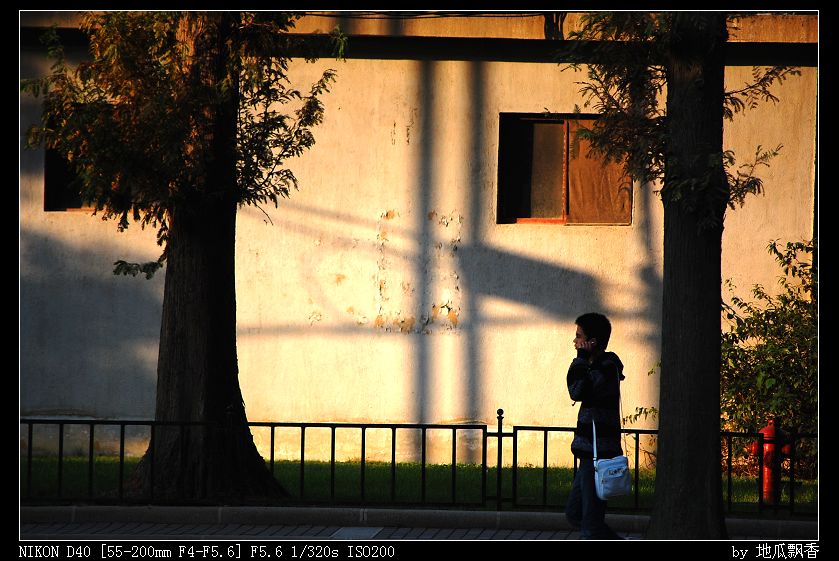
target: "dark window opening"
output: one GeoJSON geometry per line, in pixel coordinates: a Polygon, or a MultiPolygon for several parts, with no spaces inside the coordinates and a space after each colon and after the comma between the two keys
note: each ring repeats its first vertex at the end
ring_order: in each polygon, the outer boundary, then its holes
{"type": "Polygon", "coordinates": [[[74,183],[76,177],[66,159],[57,150],[47,149],[45,153],[44,178],[44,211],[62,211],[89,208],[83,202],[78,187],[78,183],[74,183]]]}
{"type": "Polygon", "coordinates": [[[604,224],[627,225],[631,223],[632,198],[631,183],[620,164],[608,163],[596,153],[589,154],[589,144],[584,140],[574,141],[576,130],[581,126],[588,126],[596,116],[502,113],[500,119],[497,223],[542,222],[568,224],[604,224]]]}

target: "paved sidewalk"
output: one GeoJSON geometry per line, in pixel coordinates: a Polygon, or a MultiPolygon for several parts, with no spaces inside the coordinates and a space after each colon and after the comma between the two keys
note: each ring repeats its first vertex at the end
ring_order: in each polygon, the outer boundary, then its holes
{"type": "MultiPolygon", "coordinates": [[[[20,538],[26,540],[219,540],[456,540],[579,540],[579,532],[569,526],[563,514],[556,512],[468,511],[446,510],[309,507],[181,507],[141,506],[125,507],[111,506],[21,506],[20,538]]],[[[818,521],[739,519],[727,519],[729,534],[735,540],[762,539],[818,539],[818,521]]],[[[616,532],[627,539],[644,539],[649,516],[609,514],[606,520],[616,532]]]]}

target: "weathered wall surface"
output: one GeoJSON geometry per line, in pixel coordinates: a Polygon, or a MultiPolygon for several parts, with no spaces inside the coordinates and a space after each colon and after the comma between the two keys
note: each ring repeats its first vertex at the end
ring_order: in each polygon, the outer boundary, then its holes
{"type": "Polygon", "coordinates": [[[327,102],[328,115],[318,134],[316,148],[295,166],[304,189],[271,214],[274,225],[267,225],[261,211],[241,212],[238,232],[239,352],[242,383],[250,415],[323,421],[494,422],[496,409],[504,408],[509,423],[572,425],[575,412],[564,388],[564,374],[572,355],[573,319],[586,310],[602,310],[614,320],[612,347],[627,358],[626,405],[655,403],[656,383],[644,374],[657,362],[657,337],[661,217],[648,191],[637,194],[633,226],[496,225],[495,216],[499,112],[571,112],[578,100],[575,74],[558,72],[554,65],[392,61],[348,61],[339,65],[340,78],[327,102]]]}
{"type": "MultiPolygon", "coordinates": [[[[629,377],[624,385],[624,411],[658,404],[657,377],[645,374],[658,362],[662,215],[660,203],[650,188],[635,189],[632,226],[497,225],[495,219],[499,112],[570,112],[579,100],[573,72],[559,73],[554,65],[452,62],[352,61],[337,63],[340,78],[327,102],[327,115],[314,150],[294,166],[304,188],[271,214],[272,226],[258,210],[242,211],[239,226],[239,351],[242,382],[250,412],[270,418],[384,422],[494,421],[496,408],[504,408],[507,423],[573,426],[576,413],[564,389],[564,373],[574,353],[570,343],[575,316],[587,310],[601,310],[614,320],[611,347],[624,357],[629,377]]],[[[728,125],[725,144],[746,162],[758,146],[787,146],[765,172],[765,195],[751,198],[745,208],[729,213],[723,258],[725,275],[746,290],[755,281],[771,286],[777,273],[764,248],[769,239],[803,239],[812,234],[815,72],[808,70],[779,89],[780,104],[764,106],[728,125]],[[779,118],[796,130],[761,125],[779,118]]],[[[728,81],[734,86],[749,77],[750,68],[731,68],[728,81]]],[[[313,74],[318,66],[298,69],[313,74]]]]}
{"type": "MultiPolygon", "coordinates": [[[[757,174],[764,180],[764,193],[748,197],[744,207],[727,211],[723,241],[723,275],[738,285],[741,296],[749,296],[752,284],[759,283],[774,292],[780,270],[766,250],[769,240],[796,241],[814,238],[814,224],[816,177],[816,156],[818,72],[816,68],[800,68],[801,75],[792,77],[772,91],[779,99],[779,103],[765,102],[736,116],[732,122],[725,124],[724,147],[735,151],[738,164],[752,162],[759,146],[764,150],[781,147],[779,156],[771,160],[769,167],[758,167],[757,174]]],[[[726,86],[731,91],[751,82],[751,67],[736,67],[727,69],[726,86]]]]}
{"type": "MultiPolygon", "coordinates": [[[[662,209],[653,187],[635,186],[631,226],[495,224],[500,112],[573,112],[583,74],[560,71],[556,64],[356,59],[293,64],[292,76],[304,89],[326,66],[338,69],[338,80],[326,98],[326,115],[313,150],[291,164],[302,187],[278,208],[242,209],[237,232],[238,346],[241,384],[250,420],[369,422],[496,423],[496,409],[505,409],[505,424],[574,426],[577,410],[568,398],[563,377],[573,354],[574,319],[584,311],[599,310],[613,319],[612,347],[627,364],[622,403],[625,414],[658,404],[658,374],[646,375],[658,363],[662,256],[662,209]]],[[[160,254],[152,233],[133,227],[125,234],[83,212],[43,212],[43,153],[21,152],[20,200],[21,260],[21,415],[152,418],[163,274],[152,280],[113,277],[110,266],[116,259],[153,260],[160,254]]],[[[745,296],[752,283],[773,284],[777,272],[764,248],[770,239],[808,239],[813,233],[816,69],[810,68],[778,88],[779,104],[765,103],[727,125],[725,143],[745,163],[758,147],[785,146],[769,170],[761,170],[766,192],[727,216],[723,253],[724,277],[733,279],[745,296]]],[[[389,430],[368,433],[368,460],[390,457],[389,430]]],[[[328,430],[307,432],[306,457],[328,458],[328,430]]],[[[357,429],[338,431],[339,459],[361,455],[357,429]]],[[[288,429],[277,433],[277,457],[296,457],[300,431],[288,429]]],[[[446,461],[451,449],[450,431],[434,433],[429,459],[446,461]]],[[[476,433],[459,435],[459,459],[479,460],[479,440],[476,433]]],[[[22,51],[22,77],[46,71],[46,63],[33,51],[22,51]]],[[[541,463],[541,435],[532,434],[533,447],[520,450],[520,463],[541,463]]],[[[21,98],[21,134],[36,117],[39,102],[21,98]]],[[[568,438],[551,437],[551,461],[567,462],[568,438]]],[[[399,435],[399,457],[416,458],[417,435],[399,435]]],[[[729,88],[739,87],[750,75],[750,68],[732,67],[726,73],[729,88]]],[[[254,436],[267,456],[269,432],[257,429],[254,436]]]]}
{"type": "MultiPolygon", "coordinates": [[[[498,13],[465,13],[455,17],[440,17],[431,13],[421,17],[389,17],[383,13],[357,12],[309,12],[297,23],[296,30],[302,33],[329,33],[337,27],[346,35],[363,35],[490,38],[546,39],[546,20],[558,24],[560,12],[522,12],[505,16],[498,13]]],[[[728,26],[731,42],[818,42],[818,27],[816,18],[812,15],[798,14],[775,14],[767,13],[741,13],[730,18],[728,26]]],[[[579,30],[583,12],[567,12],[562,24],[563,37],[569,38],[572,33],[579,30]]]]}

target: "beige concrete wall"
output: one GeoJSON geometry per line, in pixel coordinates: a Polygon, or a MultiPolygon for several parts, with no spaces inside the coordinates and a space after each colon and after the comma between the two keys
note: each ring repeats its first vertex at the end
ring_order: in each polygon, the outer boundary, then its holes
{"type": "MultiPolygon", "coordinates": [[[[253,421],[487,423],[494,428],[497,408],[505,409],[505,424],[574,426],[577,410],[567,396],[563,377],[573,356],[573,321],[581,313],[595,309],[611,316],[614,330],[610,347],[622,356],[628,376],[623,388],[623,413],[658,404],[658,377],[646,375],[659,361],[662,209],[653,187],[635,188],[632,226],[577,226],[495,223],[499,112],[571,112],[581,101],[577,91],[584,74],[561,72],[555,64],[386,60],[321,61],[314,64],[294,63],[291,75],[303,87],[328,66],[339,70],[313,150],[291,165],[302,187],[277,208],[241,209],[237,232],[238,347],[241,383],[249,418],[253,421]]],[[[110,266],[116,259],[151,260],[159,256],[153,234],[132,227],[126,235],[86,213],[45,213],[42,209],[42,153],[21,153],[21,414],[28,415],[66,414],[96,417],[152,417],[163,275],[153,281],[113,277],[110,266]]],[[[805,69],[778,89],[779,104],[764,104],[726,126],[725,144],[745,162],[757,146],[785,146],[764,176],[766,195],[750,198],[745,208],[728,213],[723,248],[724,276],[737,282],[745,296],[753,282],[771,285],[777,273],[764,248],[769,239],[802,239],[812,235],[817,70],[805,69]]],[[[367,433],[367,459],[389,459],[390,432],[380,430],[367,433]]],[[[339,460],[360,456],[359,430],[341,429],[337,437],[339,460]]],[[[307,431],[306,457],[328,459],[329,430],[307,431]]],[[[296,459],[300,436],[296,429],[277,431],[276,456],[296,459]]],[[[428,459],[447,462],[451,448],[450,431],[433,432],[428,459]]],[[[475,433],[458,435],[458,459],[478,462],[480,441],[475,433]]],[[[524,435],[519,463],[541,463],[541,435],[524,435]]],[[[418,434],[398,433],[399,459],[418,458],[418,434]]],[[[567,463],[569,438],[558,435],[550,437],[551,463],[567,463]]],[[[34,53],[22,53],[24,77],[46,70],[34,53]]],[[[36,116],[38,103],[22,98],[21,133],[36,116]]],[[[730,68],[727,86],[736,87],[749,77],[750,68],[730,68]]],[[[268,430],[255,430],[255,439],[267,456],[268,430]]]]}
{"type": "MultiPolygon", "coordinates": [[[[574,74],[551,65],[529,64],[350,60],[295,68],[311,79],[321,67],[338,65],[339,79],[327,101],[327,115],[314,150],[294,166],[304,187],[278,210],[269,210],[273,225],[258,211],[249,208],[240,214],[238,245],[239,351],[242,384],[250,418],[380,422],[495,422],[497,408],[505,409],[505,423],[574,426],[576,411],[567,397],[563,377],[574,352],[570,344],[575,316],[587,310],[601,310],[613,319],[612,348],[624,357],[628,376],[624,386],[624,411],[658,405],[657,375],[646,374],[659,360],[662,213],[660,202],[650,189],[635,189],[632,226],[497,225],[495,219],[499,112],[570,112],[579,100],[574,74]]],[[[728,215],[724,246],[724,275],[747,289],[753,282],[772,284],[777,272],[763,249],[770,238],[801,239],[812,233],[815,71],[808,69],[778,90],[781,103],[765,105],[727,126],[725,144],[745,162],[758,146],[787,145],[764,176],[766,192],[728,215]],[[777,119],[789,126],[762,126],[777,119]]],[[[728,80],[732,86],[748,78],[750,69],[732,68],[728,80]]],[[[440,454],[451,444],[439,443],[440,454]]]]}
{"type": "MultiPolygon", "coordinates": [[[[419,36],[446,37],[545,39],[545,12],[526,11],[504,16],[498,12],[462,12],[458,17],[440,17],[432,13],[413,13],[416,17],[399,17],[400,13],[404,16],[406,12],[334,11],[308,11],[296,24],[295,31],[301,33],[331,33],[337,26],[346,35],[419,36]]],[[[761,13],[741,13],[728,19],[729,40],[733,42],[818,42],[818,16],[803,14],[776,14],[765,12],[761,13]]],[[[19,12],[20,26],[47,27],[55,24],[61,27],[73,27],[79,24],[81,12],[69,10],[60,12],[19,12]]],[[[563,24],[563,32],[566,37],[580,28],[581,12],[568,12],[563,24]]]]}
{"type": "MultiPolygon", "coordinates": [[[[239,353],[242,385],[250,418],[382,422],[495,422],[497,408],[505,409],[507,423],[573,426],[576,413],[564,387],[564,374],[572,357],[574,318],[587,310],[602,310],[614,320],[612,347],[628,361],[624,408],[655,404],[658,384],[645,373],[658,362],[657,340],[661,215],[648,190],[636,195],[633,226],[496,225],[495,218],[499,112],[573,112],[580,75],[559,72],[556,65],[451,62],[349,61],[338,64],[339,79],[327,101],[327,117],[317,133],[317,146],[294,166],[303,188],[277,210],[268,210],[273,226],[258,209],[240,212],[237,242],[239,353]]],[[[309,77],[331,62],[295,68],[309,77]]]]}
{"type": "MultiPolygon", "coordinates": [[[[814,213],[816,129],[817,124],[816,105],[819,72],[814,68],[800,68],[801,75],[793,77],[772,90],[779,99],[779,103],[765,102],[735,117],[725,128],[724,147],[735,151],[738,162],[745,163],[753,161],[756,148],[773,149],[781,145],[781,151],[768,168],[759,168],[758,175],[764,180],[764,194],[748,197],[745,207],[727,211],[723,244],[723,275],[738,286],[741,296],[749,296],[751,287],[756,283],[762,284],[771,292],[777,291],[777,279],[781,272],[765,249],[771,240],[798,241],[813,238],[814,213]]],[[[727,70],[727,90],[738,89],[751,80],[751,67],[734,67],[727,70]]]]}
{"type": "MultiPolygon", "coordinates": [[[[457,17],[438,17],[432,13],[420,14],[416,17],[401,17],[397,14],[384,12],[376,13],[361,11],[325,12],[309,12],[296,24],[296,31],[302,33],[329,33],[337,27],[346,35],[416,36],[490,38],[545,39],[545,12],[529,11],[506,15],[495,12],[463,12],[457,17]]],[[[730,40],[734,42],[818,42],[818,19],[816,15],[796,14],[776,14],[764,13],[741,13],[730,18],[728,24],[730,40]]],[[[583,12],[568,12],[563,23],[563,32],[566,39],[572,32],[580,30],[583,12]]]]}
{"type": "Polygon", "coordinates": [[[728,24],[730,42],[779,42],[802,43],[818,43],[819,22],[817,15],[756,13],[745,15],[740,15],[730,18],[728,24]]]}

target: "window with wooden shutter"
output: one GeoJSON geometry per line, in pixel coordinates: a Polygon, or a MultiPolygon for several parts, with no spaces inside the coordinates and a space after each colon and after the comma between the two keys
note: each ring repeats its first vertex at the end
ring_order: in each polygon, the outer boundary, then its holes
{"type": "Polygon", "coordinates": [[[497,223],[615,224],[626,225],[631,224],[632,194],[631,182],[620,164],[606,162],[597,153],[590,153],[590,147],[585,140],[574,141],[577,127],[590,125],[595,116],[563,116],[544,114],[501,113],[500,120],[497,223]]]}

